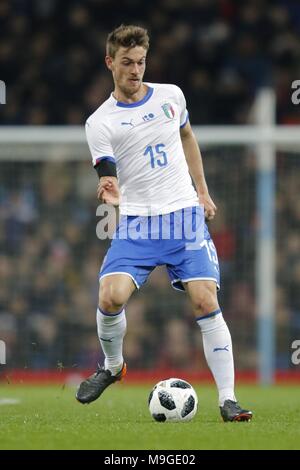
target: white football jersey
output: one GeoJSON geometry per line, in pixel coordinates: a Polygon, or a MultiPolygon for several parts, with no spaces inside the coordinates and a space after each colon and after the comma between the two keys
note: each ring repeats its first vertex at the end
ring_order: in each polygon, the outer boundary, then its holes
{"type": "Polygon", "coordinates": [[[185,98],[180,88],[175,85],[146,83],[148,91],[142,100],[129,104],[117,101],[112,95],[87,119],[86,126],[87,139],[92,156],[94,167],[102,158],[115,162],[121,197],[120,210],[121,214],[143,216],[165,214],[183,208],[198,205],[199,201],[190,176],[184,153],[180,136],[180,130],[188,121],[185,98]]]}

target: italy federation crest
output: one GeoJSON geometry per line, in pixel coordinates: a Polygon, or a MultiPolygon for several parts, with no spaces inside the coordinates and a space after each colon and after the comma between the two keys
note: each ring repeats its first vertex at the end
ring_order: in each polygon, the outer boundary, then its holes
{"type": "Polygon", "coordinates": [[[164,113],[168,119],[173,119],[175,117],[175,113],[174,109],[170,103],[166,103],[161,106],[164,112],[164,113]]]}

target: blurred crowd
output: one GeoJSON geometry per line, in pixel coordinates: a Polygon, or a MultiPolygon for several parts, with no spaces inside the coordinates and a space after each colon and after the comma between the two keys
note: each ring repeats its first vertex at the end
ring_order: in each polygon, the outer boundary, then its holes
{"type": "Polygon", "coordinates": [[[291,346],[292,341],[300,339],[300,294],[299,290],[300,280],[300,203],[299,199],[296,195],[299,188],[299,154],[288,154],[279,154],[277,160],[277,250],[276,254],[277,260],[277,299],[276,303],[277,307],[277,329],[278,333],[277,338],[278,357],[277,359],[279,367],[288,367],[289,361],[286,352],[291,346]]]}
{"type": "Polygon", "coordinates": [[[247,122],[249,109],[258,88],[270,85],[275,88],[277,96],[277,120],[281,123],[300,123],[300,108],[291,103],[291,83],[300,77],[300,3],[293,0],[187,0],[156,0],[141,2],[137,0],[124,0],[115,4],[108,0],[66,0],[62,3],[57,0],[0,0],[0,61],[1,79],[7,83],[7,104],[1,107],[1,121],[5,124],[83,124],[88,115],[104,101],[112,90],[111,78],[104,65],[105,43],[108,32],[122,23],[136,23],[148,28],[151,40],[151,48],[147,62],[146,81],[175,83],[184,89],[192,122],[196,124],[242,124],[247,122]]]}
{"type": "MultiPolygon", "coordinates": [[[[0,338],[6,341],[9,367],[33,368],[92,367],[102,360],[96,332],[96,310],[98,294],[98,271],[110,242],[97,239],[96,226],[99,220],[96,214],[97,202],[95,192],[98,179],[89,162],[60,162],[59,153],[57,162],[45,163],[0,162],[0,338]]],[[[232,148],[216,149],[203,152],[208,183],[218,208],[218,215],[209,227],[218,250],[222,279],[219,301],[232,332],[237,368],[246,370],[254,369],[257,362],[255,294],[255,238],[257,221],[255,211],[255,159],[251,149],[232,148]]],[[[153,272],[146,286],[134,294],[127,306],[128,332],[125,341],[126,359],[130,368],[174,367],[189,370],[202,370],[206,368],[201,344],[200,331],[193,318],[186,295],[172,289],[164,268],[160,267],[153,272]]],[[[278,297],[277,301],[278,349],[277,366],[290,367],[290,342],[300,334],[300,297],[298,288],[300,277],[300,248],[299,244],[300,206],[297,199],[296,156],[278,155],[278,170],[279,174],[277,207],[278,219],[278,297]]]]}

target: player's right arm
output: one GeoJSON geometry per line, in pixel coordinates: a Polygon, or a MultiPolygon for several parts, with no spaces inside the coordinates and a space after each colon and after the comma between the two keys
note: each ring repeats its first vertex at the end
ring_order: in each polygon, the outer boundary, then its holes
{"type": "Polygon", "coordinates": [[[120,193],[117,179],[115,158],[113,154],[113,150],[111,145],[109,133],[109,127],[92,119],[88,119],[86,123],[86,135],[93,161],[93,165],[96,170],[99,177],[99,181],[97,189],[97,197],[102,201],[108,204],[119,205],[120,201],[120,193]]]}
{"type": "Polygon", "coordinates": [[[97,195],[98,199],[107,204],[112,204],[110,205],[118,206],[120,202],[120,192],[117,179],[116,177],[108,176],[104,176],[100,178],[97,189],[97,195]]]}

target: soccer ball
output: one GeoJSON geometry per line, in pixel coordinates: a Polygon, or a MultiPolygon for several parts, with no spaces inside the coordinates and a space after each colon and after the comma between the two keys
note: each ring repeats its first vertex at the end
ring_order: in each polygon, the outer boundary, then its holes
{"type": "Polygon", "coordinates": [[[189,421],[194,417],[197,411],[198,399],[195,391],[191,385],[184,380],[177,378],[169,378],[171,379],[164,380],[156,384],[153,388],[149,396],[148,405],[149,403],[149,410],[153,418],[157,421],[163,422],[168,421],[176,422],[189,421]]]}

